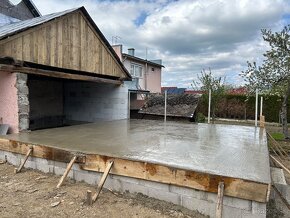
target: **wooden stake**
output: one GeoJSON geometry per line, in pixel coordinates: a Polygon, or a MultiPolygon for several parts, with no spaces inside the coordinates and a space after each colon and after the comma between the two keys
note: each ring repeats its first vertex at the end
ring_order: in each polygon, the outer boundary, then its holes
{"type": "Polygon", "coordinates": [[[260,126],[261,128],[265,128],[265,116],[261,115],[260,118],[260,126]]]}
{"type": "Polygon", "coordinates": [[[111,161],[107,166],[101,179],[99,183],[95,194],[94,195],[92,200],[94,201],[92,202],[95,202],[99,195],[105,182],[108,175],[113,165],[114,161],[111,161]]]}
{"type": "Polygon", "coordinates": [[[73,165],[76,160],[77,156],[74,156],[71,160],[66,169],[57,186],[58,189],[62,184],[67,176],[73,165]]]}
{"type": "Polygon", "coordinates": [[[281,167],[290,175],[290,170],[283,164],[277,160],[274,156],[270,155],[270,156],[272,159],[273,160],[281,167]]]}
{"type": "Polygon", "coordinates": [[[216,218],[222,218],[223,201],[224,189],[224,182],[219,182],[218,189],[217,201],[216,212],[216,218]]]}
{"type": "Polygon", "coordinates": [[[89,190],[87,190],[87,203],[88,205],[92,205],[93,201],[92,200],[92,192],[89,190]]]}
{"type": "Polygon", "coordinates": [[[30,147],[27,153],[26,154],[24,159],[22,163],[19,167],[14,169],[14,173],[19,173],[22,169],[26,162],[29,156],[32,152],[33,151],[33,147],[30,147]]]}

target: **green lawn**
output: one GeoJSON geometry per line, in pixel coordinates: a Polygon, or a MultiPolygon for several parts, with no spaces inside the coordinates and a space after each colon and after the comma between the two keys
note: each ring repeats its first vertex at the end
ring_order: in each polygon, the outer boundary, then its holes
{"type": "Polygon", "coordinates": [[[271,133],[271,136],[276,140],[283,140],[284,139],[284,135],[283,134],[278,132],[273,132],[275,133],[271,133]]]}

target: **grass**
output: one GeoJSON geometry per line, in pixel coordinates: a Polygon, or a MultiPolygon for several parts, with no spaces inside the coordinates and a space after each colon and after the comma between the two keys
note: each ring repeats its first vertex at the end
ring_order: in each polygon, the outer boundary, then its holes
{"type": "Polygon", "coordinates": [[[271,133],[271,136],[276,140],[284,140],[284,135],[283,134],[278,132],[273,132],[275,133],[271,133]]]}

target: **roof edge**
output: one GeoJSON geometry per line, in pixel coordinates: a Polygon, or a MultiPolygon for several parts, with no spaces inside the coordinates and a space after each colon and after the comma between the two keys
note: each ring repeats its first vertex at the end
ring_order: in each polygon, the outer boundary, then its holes
{"type": "Polygon", "coordinates": [[[35,17],[37,17],[42,16],[40,12],[35,5],[31,0],[23,0],[24,4],[26,5],[33,15],[35,17]]]}
{"type": "Polygon", "coordinates": [[[122,53],[122,56],[125,56],[133,59],[147,63],[152,65],[157,66],[163,68],[161,67],[165,68],[165,66],[161,64],[155,63],[151,61],[147,60],[134,56],[124,53],[122,53]]]}

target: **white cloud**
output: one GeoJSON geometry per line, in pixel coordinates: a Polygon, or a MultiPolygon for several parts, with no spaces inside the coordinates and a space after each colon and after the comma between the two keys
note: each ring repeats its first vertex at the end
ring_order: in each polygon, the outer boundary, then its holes
{"type": "Polygon", "coordinates": [[[124,48],[135,47],[137,56],[145,57],[145,49],[148,48],[148,58],[155,59],[161,58],[165,67],[162,79],[163,85],[176,85],[182,87],[188,87],[191,82],[202,69],[210,67],[215,75],[226,75],[228,82],[241,85],[242,80],[238,75],[246,66],[246,61],[261,61],[262,55],[266,47],[261,37],[260,28],[270,28],[274,30],[278,30],[287,23],[282,17],[290,12],[289,3],[285,0],[194,0],[185,0],[175,1],[161,0],[155,1],[151,0],[127,1],[67,0],[62,1],[54,0],[33,0],[43,15],[50,13],[84,5],[108,40],[111,41],[112,36],[117,35],[122,38],[118,41],[124,44],[124,48]],[[145,22],[138,27],[135,22],[143,12],[147,15],[145,22]]]}

